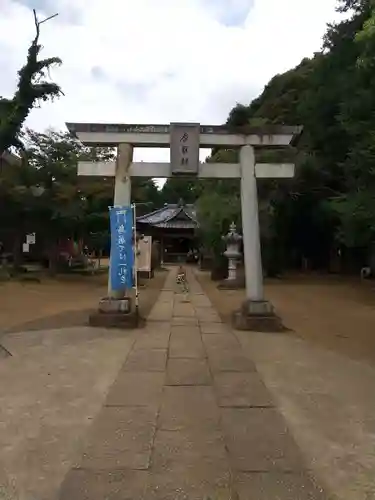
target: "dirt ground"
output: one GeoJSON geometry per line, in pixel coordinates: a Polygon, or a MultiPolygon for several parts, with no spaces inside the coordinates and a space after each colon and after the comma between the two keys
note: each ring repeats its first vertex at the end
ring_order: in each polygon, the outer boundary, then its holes
{"type": "MultiPolygon", "coordinates": [[[[265,290],[266,297],[272,302],[283,321],[285,326],[291,329],[291,334],[296,335],[319,346],[333,350],[354,359],[363,359],[375,365],[375,285],[368,282],[362,284],[359,280],[330,276],[294,276],[275,280],[266,281],[265,290]]],[[[246,296],[244,290],[236,291],[218,290],[217,284],[210,280],[208,273],[199,272],[198,277],[206,292],[224,320],[230,323],[231,313],[238,308],[246,296]]]]}
{"type": "MultiPolygon", "coordinates": [[[[358,280],[329,276],[295,276],[266,281],[265,291],[267,298],[271,300],[286,326],[291,329],[291,333],[322,346],[344,354],[355,359],[365,359],[375,364],[375,287],[369,283],[362,283],[358,280]]],[[[96,276],[66,276],[55,279],[43,278],[41,283],[12,281],[0,283],[0,333],[15,332],[25,330],[54,329],[86,325],[90,312],[94,310],[100,298],[106,294],[107,274],[96,276]]],[[[229,323],[232,312],[239,307],[245,296],[244,290],[234,291],[217,290],[217,284],[209,279],[208,273],[198,272],[198,277],[208,295],[224,320],[229,323]]],[[[166,273],[160,271],[140,292],[140,305],[142,314],[147,315],[155,301],[163,285],[166,273]]]]}
{"type": "MultiPolygon", "coordinates": [[[[43,278],[40,283],[34,282],[22,282],[12,281],[0,283],[0,333],[14,332],[28,330],[54,329],[87,325],[89,315],[96,307],[100,298],[106,295],[107,283],[107,273],[94,276],[62,276],[56,279],[43,278]]],[[[155,301],[164,282],[166,273],[161,271],[155,274],[154,279],[141,282],[146,285],[140,288],[140,310],[142,315],[147,315],[155,301]]]]}

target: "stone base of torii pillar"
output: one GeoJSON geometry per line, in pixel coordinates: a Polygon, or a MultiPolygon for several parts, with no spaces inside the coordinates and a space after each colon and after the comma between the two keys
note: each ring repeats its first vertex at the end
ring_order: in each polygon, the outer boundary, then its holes
{"type": "Polygon", "coordinates": [[[95,327],[112,328],[131,329],[139,327],[143,325],[144,321],[134,309],[131,297],[118,298],[106,297],[100,300],[98,310],[92,313],[89,317],[89,325],[95,327]]]}
{"type": "Polygon", "coordinates": [[[242,305],[239,311],[235,311],[232,316],[232,322],[235,329],[239,330],[243,330],[265,332],[278,332],[286,330],[279,316],[277,316],[271,303],[267,301],[257,301],[247,300],[242,305]]]}

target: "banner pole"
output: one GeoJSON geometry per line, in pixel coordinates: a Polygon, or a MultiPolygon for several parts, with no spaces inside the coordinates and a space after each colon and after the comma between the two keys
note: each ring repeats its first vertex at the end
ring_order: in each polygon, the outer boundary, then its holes
{"type": "Polygon", "coordinates": [[[136,233],[136,206],[135,202],[132,206],[133,210],[133,217],[134,251],[134,273],[135,295],[135,310],[136,316],[138,319],[139,315],[139,305],[138,282],[138,251],[136,233]]]}

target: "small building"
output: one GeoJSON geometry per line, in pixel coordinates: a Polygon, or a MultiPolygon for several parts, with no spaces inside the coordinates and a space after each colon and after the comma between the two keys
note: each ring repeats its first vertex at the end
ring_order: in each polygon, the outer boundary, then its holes
{"type": "Polygon", "coordinates": [[[1,155],[0,156],[0,172],[4,171],[8,168],[10,168],[14,166],[20,166],[21,164],[21,159],[17,156],[7,151],[6,151],[1,155]]]}
{"type": "Polygon", "coordinates": [[[158,242],[160,246],[160,252],[161,262],[170,263],[185,261],[189,252],[197,247],[196,238],[196,231],[198,224],[196,217],[196,211],[194,205],[186,205],[181,202],[178,204],[166,204],[164,207],[139,217],[137,217],[137,230],[144,235],[152,237],[154,242],[158,242]]]}

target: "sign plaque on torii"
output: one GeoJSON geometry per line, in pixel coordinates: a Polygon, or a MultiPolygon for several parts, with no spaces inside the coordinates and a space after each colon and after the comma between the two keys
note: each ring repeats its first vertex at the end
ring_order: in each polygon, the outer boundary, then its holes
{"type": "Polygon", "coordinates": [[[200,124],[182,124],[172,123],[170,127],[170,153],[171,175],[197,175],[199,168],[199,148],[200,128],[200,124]]]}
{"type": "MultiPolygon", "coordinates": [[[[67,123],[68,130],[83,143],[92,146],[110,146],[118,148],[117,162],[80,162],[78,166],[78,176],[115,176],[114,205],[130,205],[131,189],[131,177],[141,177],[164,178],[175,175],[194,176],[201,178],[241,178],[241,201],[246,287],[246,300],[241,310],[234,315],[235,326],[244,329],[278,329],[281,325],[273,310],[272,305],[264,299],[260,243],[256,178],[289,178],[294,176],[294,164],[255,164],[254,147],[287,147],[295,142],[301,134],[302,127],[279,126],[275,125],[259,127],[246,126],[228,130],[226,126],[205,126],[195,123],[173,123],[169,125],[148,125],[67,123]],[[207,148],[218,147],[240,150],[239,163],[199,163],[199,147],[207,148]],[[132,162],[133,147],[170,147],[170,163],[132,162]]],[[[115,296],[109,282],[108,297],[115,296]]]]}

